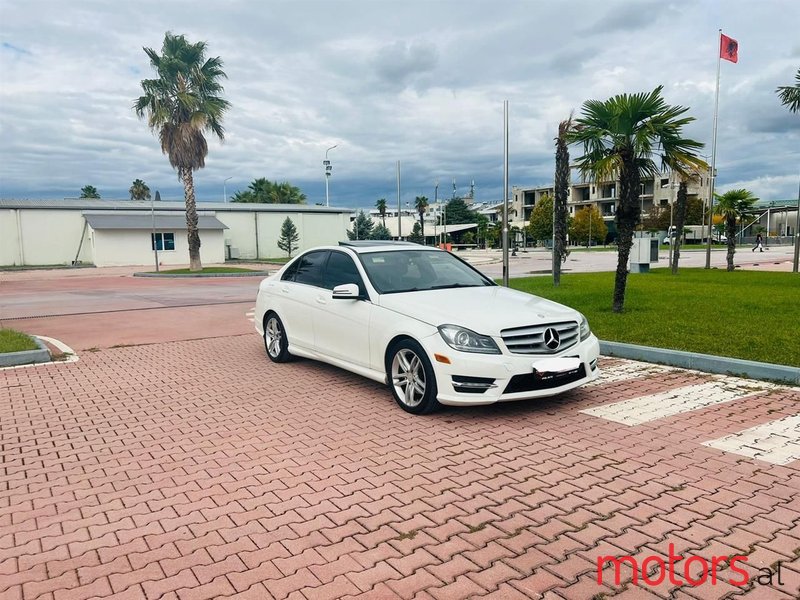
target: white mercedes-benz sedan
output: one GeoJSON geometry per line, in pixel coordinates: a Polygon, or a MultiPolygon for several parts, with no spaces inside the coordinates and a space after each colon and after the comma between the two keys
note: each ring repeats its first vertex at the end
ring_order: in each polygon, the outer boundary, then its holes
{"type": "Polygon", "coordinates": [[[412,414],[426,414],[441,405],[474,405],[551,396],[572,389],[598,377],[599,344],[584,316],[578,311],[533,295],[499,286],[450,252],[406,242],[351,241],[332,247],[319,247],[304,252],[260,283],[255,312],[255,328],[264,339],[267,354],[273,362],[285,362],[294,355],[323,361],[388,385],[399,406],[412,414]]]}

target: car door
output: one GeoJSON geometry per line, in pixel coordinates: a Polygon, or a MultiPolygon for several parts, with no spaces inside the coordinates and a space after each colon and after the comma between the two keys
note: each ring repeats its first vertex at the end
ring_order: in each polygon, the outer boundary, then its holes
{"type": "Polygon", "coordinates": [[[328,257],[328,250],[310,251],[299,258],[293,267],[285,272],[278,286],[282,309],[279,315],[284,324],[289,342],[310,350],[314,350],[314,340],[313,313],[316,306],[316,297],[325,290],[322,286],[324,265],[328,257]]]}
{"type": "Polygon", "coordinates": [[[317,351],[331,357],[365,367],[369,367],[369,323],[374,306],[368,297],[362,276],[353,259],[347,253],[339,251],[330,251],[323,278],[323,288],[315,299],[314,322],[314,338],[317,351]],[[332,288],[346,283],[353,283],[359,286],[363,299],[332,299],[332,288]]]}

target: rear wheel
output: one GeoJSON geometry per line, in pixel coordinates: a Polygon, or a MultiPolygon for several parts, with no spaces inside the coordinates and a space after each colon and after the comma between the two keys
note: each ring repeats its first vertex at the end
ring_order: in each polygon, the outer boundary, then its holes
{"type": "Polygon", "coordinates": [[[265,348],[268,356],[273,362],[280,363],[287,362],[291,357],[288,351],[288,342],[283,324],[279,317],[274,313],[270,313],[265,320],[264,329],[264,338],[265,348]]]}
{"type": "Polygon", "coordinates": [[[413,414],[427,414],[437,409],[440,405],[436,398],[438,393],[435,375],[430,362],[424,349],[414,340],[406,339],[395,343],[387,354],[386,369],[390,387],[395,400],[403,410],[413,414]]]}

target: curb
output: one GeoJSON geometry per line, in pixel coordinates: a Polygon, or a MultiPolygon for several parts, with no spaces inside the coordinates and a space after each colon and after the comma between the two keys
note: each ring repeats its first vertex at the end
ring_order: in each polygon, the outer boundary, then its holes
{"type": "Polygon", "coordinates": [[[600,351],[602,355],[610,356],[655,363],[713,373],[741,376],[755,379],[781,382],[800,386],[800,368],[718,356],[614,342],[600,340],[600,351]]]}
{"type": "Polygon", "coordinates": [[[52,361],[49,351],[43,342],[38,338],[34,336],[29,336],[37,345],[39,349],[7,353],[0,353],[0,367],[6,367],[23,365],[35,363],[43,363],[52,361]]]}
{"type": "Polygon", "coordinates": [[[200,273],[191,274],[167,274],[143,272],[134,272],[132,276],[136,277],[169,278],[193,278],[216,277],[250,277],[254,276],[265,277],[271,274],[267,271],[253,271],[245,273],[241,272],[227,273],[208,273],[204,274],[200,273]]]}

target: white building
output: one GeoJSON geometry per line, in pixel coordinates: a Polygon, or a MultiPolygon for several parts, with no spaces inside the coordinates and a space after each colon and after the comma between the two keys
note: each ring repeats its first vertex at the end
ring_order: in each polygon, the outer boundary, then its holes
{"type": "MultiPolygon", "coordinates": [[[[154,260],[153,242],[157,243],[159,262],[165,265],[188,265],[188,247],[184,202],[115,201],[86,199],[46,200],[0,200],[0,266],[66,265],[80,263],[99,266],[152,264],[154,260]]],[[[351,209],[302,205],[215,203],[199,202],[198,207],[198,227],[201,240],[201,259],[203,263],[222,263],[227,258],[253,259],[285,256],[277,245],[282,223],[289,216],[299,232],[299,250],[347,239],[346,233],[351,209]]]]}

